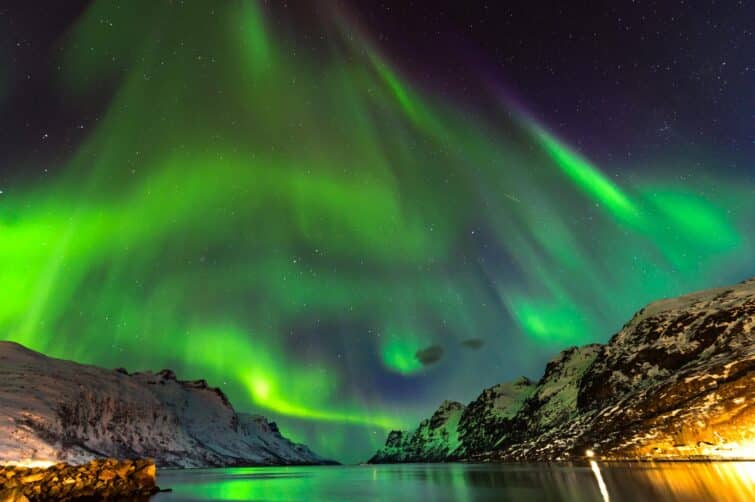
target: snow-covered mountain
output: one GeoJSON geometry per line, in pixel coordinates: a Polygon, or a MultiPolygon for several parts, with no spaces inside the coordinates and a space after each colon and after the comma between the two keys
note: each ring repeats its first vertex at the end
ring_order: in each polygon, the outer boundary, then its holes
{"type": "MultiPolygon", "coordinates": [[[[487,389],[464,409],[456,436],[451,430],[445,433],[459,441],[445,446],[449,453],[443,460],[509,461],[524,460],[567,460],[591,454],[611,459],[630,458],[680,459],[685,458],[755,458],[755,278],[733,286],[708,290],[652,303],[640,311],[605,345],[596,344],[565,350],[548,364],[543,376],[535,386],[525,379],[487,389]]],[[[403,444],[395,440],[408,434],[394,431],[390,434],[388,444],[371,461],[396,461],[406,456],[403,444]]],[[[432,445],[411,443],[412,452],[444,450],[434,437],[432,445]]],[[[438,460],[414,455],[412,461],[438,460]]]]}
{"type": "Polygon", "coordinates": [[[463,404],[453,401],[444,401],[430,419],[423,420],[411,434],[403,431],[391,431],[384,447],[375,454],[369,462],[373,463],[422,462],[437,462],[445,460],[459,445],[459,422],[465,408],[463,404]]]}
{"type": "Polygon", "coordinates": [[[484,453],[502,437],[506,434],[511,432],[514,425],[514,419],[535,390],[535,383],[524,376],[512,382],[499,384],[484,390],[479,396],[466,407],[459,423],[460,444],[452,453],[454,458],[463,458],[484,453]]]}
{"type": "Polygon", "coordinates": [[[123,369],[110,370],[47,357],[13,342],[0,342],[0,463],[11,461],[48,460],[82,463],[97,457],[138,458],[153,458],[158,465],[183,467],[284,464],[311,464],[327,462],[303,445],[293,443],[281,435],[276,425],[262,416],[237,413],[220,389],[209,387],[205,381],[180,381],[171,370],[130,374],[123,369]]]}

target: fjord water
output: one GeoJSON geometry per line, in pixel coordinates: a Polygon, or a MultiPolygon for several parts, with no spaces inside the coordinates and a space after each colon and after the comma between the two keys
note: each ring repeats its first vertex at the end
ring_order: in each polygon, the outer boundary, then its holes
{"type": "Polygon", "coordinates": [[[216,469],[170,470],[160,472],[158,481],[161,487],[174,490],[153,496],[155,502],[186,501],[383,501],[494,501],[654,501],[755,501],[755,462],[691,462],[687,463],[597,464],[582,466],[518,464],[406,464],[391,465],[278,467],[216,469]]]}

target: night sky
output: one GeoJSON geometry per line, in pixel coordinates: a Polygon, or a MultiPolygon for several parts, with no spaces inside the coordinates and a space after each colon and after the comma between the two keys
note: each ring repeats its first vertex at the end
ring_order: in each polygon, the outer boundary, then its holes
{"type": "Polygon", "coordinates": [[[53,356],[128,370],[172,368],[183,378],[202,378],[225,389],[238,410],[261,413],[278,421],[284,433],[342,461],[365,460],[391,429],[412,426],[445,399],[472,400],[483,387],[525,375],[538,379],[547,360],[568,346],[605,341],[640,307],[655,299],[739,281],[755,274],[755,7],[749,2],[607,2],[568,8],[564,2],[214,2],[20,2],[0,7],[0,335],[53,356]]]}

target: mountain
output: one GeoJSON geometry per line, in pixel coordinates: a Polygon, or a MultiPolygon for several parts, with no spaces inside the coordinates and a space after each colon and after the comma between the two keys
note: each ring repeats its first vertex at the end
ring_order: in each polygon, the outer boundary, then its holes
{"type": "Polygon", "coordinates": [[[459,438],[458,425],[465,408],[462,403],[451,401],[444,401],[430,419],[423,420],[412,434],[401,431],[391,431],[384,447],[375,454],[369,462],[373,463],[424,462],[437,462],[445,460],[459,445],[459,438]]]}
{"type": "Polygon", "coordinates": [[[514,424],[514,419],[535,389],[535,384],[525,376],[513,382],[500,384],[486,389],[472,402],[466,407],[459,423],[460,444],[453,452],[454,457],[463,458],[484,453],[491,444],[495,445],[501,437],[511,432],[514,424]]]}
{"type": "Polygon", "coordinates": [[[222,390],[208,386],[205,381],[182,381],[170,370],[129,374],[124,369],[110,370],[47,357],[13,342],[0,342],[0,463],[23,460],[47,460],[83,463],[98,457],[135,458],[153,458],[159,466],[189,467],[249,465],[315,464],[328,462],[303,445],[294,443],[282,436],[275,424],[260,416],[236,412],[222,390]]]}
{"type": "Polygon", "coordinates": [[[755,458],[755,278],[736,285],[703,291],[675,298],[653,302],[641,310],[605,345],[595,344],[567,349],[547,364],[543,377],[535,384],[524,378],[487,389],[464,409],[456,431],[451,431],[452,421],[447,422],[442,437],[454,438],[446,444],[438,444],[438,435],[431,444],[423,442],[424,434],[391,431],[385,446],[370,462],[415,461],[559,461],[594,455],[609,459],[755,458]],[[450,452],[443,457],[422,455],[423,451],[450,452]]]}

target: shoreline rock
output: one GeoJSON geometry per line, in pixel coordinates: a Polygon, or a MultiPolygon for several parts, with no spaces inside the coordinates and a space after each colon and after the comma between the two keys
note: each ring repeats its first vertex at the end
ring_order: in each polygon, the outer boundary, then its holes
{"type": "Polygon", "coordinates": [[[66,501],[84,498],[92,500],[107,500],[127,497],[138,500],[142,497],[147,500],[149,496],[161,491],[156,484],[156,467],[154,462],[148,459],[128,460],[105,459],[96,460],[80,465],[72,465],[60,463],[47,467],[28,467],[13,465],[0,466],[0,502],[18,502],[52,500],[66,501]]]}

